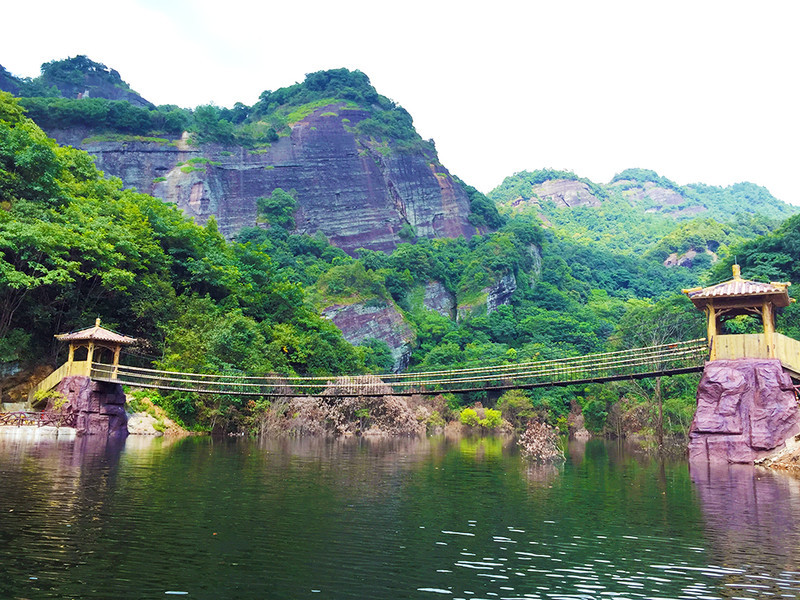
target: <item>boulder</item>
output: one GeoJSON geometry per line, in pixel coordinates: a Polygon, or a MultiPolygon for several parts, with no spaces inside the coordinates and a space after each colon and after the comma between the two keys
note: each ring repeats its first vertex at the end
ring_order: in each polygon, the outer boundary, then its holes
{"type": "Polygon", "coordinates": [[[752,463],[784,445],[785,441],[800,432],[800,413],[791,378],[783,369],[780,361],[767,359],[739,359],[735,360],[719,360],[707,363],[697,393],[697,408],[690,432],[689,457],[691,461],[742,463],[752,463]]]}

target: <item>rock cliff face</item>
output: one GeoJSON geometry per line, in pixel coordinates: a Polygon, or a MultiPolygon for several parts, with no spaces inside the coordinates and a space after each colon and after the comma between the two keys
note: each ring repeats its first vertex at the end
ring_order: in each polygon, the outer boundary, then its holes
{"type": "Polygon", "coordinates": [[[509,273],[503,277],[493,286],[487,291],[487,300],[486,302],[487,314],[494,312],[499,306],[508,304],[512,295],[517,290],[517,284],[516,279],[513,273],[509,273]]]}
{"type": "Polygon", "coordinates": [[[437,281],[431,281],[424,287],[423,305],[425,309],[434,311],[444,316],[452,319],[454,316],[456,305],[455,299],[442,283],[437,281]]]}
{"type": "MultiPolygon", "coordinates": [[[[405,150],[357,134],[353,129],[356,124],[369,116],[368,112],[335,104],[319,108],[292,126],[290,135],[281,138],[269,148],[255,151],[240,147],[192,146],[184,139],[168,143],[118,142],[92,142],[90,138],[79,146],[94,156],[98,167],[108,175],[120,177],[125,185],[174,203],[201,225],[215,215],[221,233],[230,238],[244,227],[257,225],[257,199],[267,196],[275,189],[296,190],[297,210],[295,216],[298,231],[311,234],[321,230],[334,244],[351,254],[360,247],[376,250],[392,251],[401,240],[400,231],[410,226],[417,236],[429,238],[471,236],[479,231],[469,223],[469,200],[464,190],[438,161],[432,148],[422,144],[412,150],[405,150]]],[[[59,142],[76,144],[75,133],[50,132],[59,142]]]]}
{"type": "Polygon", "coordinates": [[[329,319],[342,331],[345,339],[356,346],[370,338],[382,340],[389,346],[394,360],[393,371],[398,372],[404,370],[408,365],[415,336],[407,323],[394,305],[387,303],[382,300],[372,299],[368,301],[345,305],[334,304],[325,308],[322,312],[323,316],[329,319]]]}
{"type": "Polygon", "coordinates": [[[653,182],[639,182],[627,180],[619,180],[609,185],[609,189],[620,188],[623,196],[634,206],[639,206],[649,213],[662,213],[676,218],[681,217],[691,217],[706,212],[706,208],[697,204],[686,207],[686,199],[681,194],[674,190],[662,187],[653,182]]]}
{"type": "MultiPolygon", "coordinates": [[[[669,267],[679,266],[684,267],[691,268],[697,256],[702,254],[696,250],[692,249],[681,254],[675,253],[670,254],[663,262],[664,266],[669,267]]],[[[716,253],[708,249],[707,249],[702,253],[707,255],[712,263],[717,261],[718,257],[716,253]]]]}
{"type": "Polygon", "coordinates": [[[689,457],[692,461],[751,463],[783,445],[786,440],[800,432],[800,414],[791,379],[777,360],[753,359],[719,360],[707,363],[697,393],[697,409],[690,432],[689,457]]]}
{"type": "Polygon", "coordinates": [[[561,179],[553,179],[531,187],[532,194],[530,198],[520,197],[511,203],[513,207],[520,207],[526,204],[540,206],[542,201],[552,201],[558,208],[582,206],[590,206],[595,207],[600,206],[601,202],[592,192],[588,185],[580,181],[561,179]]]}
{"type": "Polygon", "coordinates": [[[480,312],[486,306],[486,314],[490,314],[496,310],[499,306],[508,304],[512,295],[517,288],[517,283],[514,274],[511,273],[504,276],[491,286],[483,289],[476,302],[471,303],[459,304],[457,308],[457,320],[460,321],[472,315],[480,312]]]}

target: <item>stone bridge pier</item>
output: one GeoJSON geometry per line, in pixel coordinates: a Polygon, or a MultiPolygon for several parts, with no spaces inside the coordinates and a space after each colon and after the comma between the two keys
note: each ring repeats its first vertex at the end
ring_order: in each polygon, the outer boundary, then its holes
{"type": "MultiPolygon", "coordinates": [[[[75,415],[77,435],[94,435],[110,437],[124,437],[128,435],[127,423],[128,419],[125,409],[126,398],[121,384],[95,381],[86,376],[70,376],[64,378],[55,390],[67,401],[61,407],[61,411],[75,415]]],[[[48,410],[58,410],[51,399],[48,404],[48,410]]]]}
{"type": "Polygon", "coordinates": [[[751,463],[784,447],[786,440],[800,433],[800,414],[792,380],[778,359],[736,359],[707,362],[697,393],[697,408],[690,433],[689,456],[691,461],[751,463]]]}
{"type": "Polygon", "coordinates": [[[733,279],[708,287],[683,290],[695,306],[706,313],[710,352],[697,393],[697,408],[690,432],[689,456],[692,461],[751,463],[783,448],[788,440],[800,432],[800,413],[792,377],[800,378],[800,342],[775,331],[775,313],[795,301],[787,295],[789,283],[772,282],[768,283],[742,279],[739,265],[733,265],[733,279]],[[728,320],[747,315],[759,316],[764,333],[740,334],[725,333],[728,320]]]}

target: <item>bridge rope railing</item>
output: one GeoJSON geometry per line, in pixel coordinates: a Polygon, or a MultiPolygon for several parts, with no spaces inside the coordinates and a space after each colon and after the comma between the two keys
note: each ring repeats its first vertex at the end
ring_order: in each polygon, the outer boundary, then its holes
{"type": "Polygon", "coordinates": [[[349,396],[431,394],[446,392],[460,392],[484,389],[508,389],[518,387],[536,387],[643,377],[702,370],[708,350],[705,338],[642,348],[550,360],[457,369],[371,376],[307,377],[278,375],[248,376],[231,374],[187,373],[123,366],[116,367],[94,363],[91,373],[93,379],[116,382],[140,387],[193,392],[256,396],[301,396],[310,395],[349,396]]]}

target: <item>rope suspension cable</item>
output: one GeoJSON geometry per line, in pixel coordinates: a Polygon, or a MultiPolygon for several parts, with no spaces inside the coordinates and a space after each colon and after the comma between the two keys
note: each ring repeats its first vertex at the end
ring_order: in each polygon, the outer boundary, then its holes
{"type": "MultiPolygon", "coordinates": [[[[692,344],[705,343],[705,339],[700,338],[694,340],[664,344],[657,346],[623,350],[541,361],[531,361],[524,363],[493,365],[479,367],[445,370],[415,372],[402,374],[388,373],[375,375],[385,382],[406,379],[418,381],[423,377],[431,375],[436,376],[445,373],[455,374],[478,373],[489,373],[518,370],[526,368],[540,368],[546,366],[565,366],[570,363],[582,363],[595,361],[599,359],[627,354],[636,353],[641,356],[648,354],[658,354],[664,349],[670,349],[680,346],[686,346],[692,344]]],[[[120,367],[126,370],[147,373],[158,373],[166,375],[183,375],[199,378],[212,378],[218,380],[236,380],[279,381],[284,383],[313,381],[322,382],[329,382],[332,376],[268,375],[262,376],[232,375],[220,374],[194,373],[149,369],[141,367],[128,366],[120,367]]]]}
{"type": "Polygon", "coordinates": [[[706,349],[704,338],[682,342],[553,360],[460,369],[368,376],[329,377],[217,375],[155,370],[136,367],[119,366],[114,377],[114,368],[109,365],[93,364],[93,376],[130,384],[174,390],[251,395],[296,395],[298,390],[304,391],[304,395],[327,388],[332,395],[357,395],[369,392],[379,395],[378,386],[388,386],[392,393],[433,392],[451,389],[469,389],[523,386],[549,381],[554,384],[603,376],[616,377],[661,370],[680,361],[698,360],[705,355],[706,349]],[[367,378],[360,382],[359,377],[367,378]]]}
{"type": "MultiPolygon", "coordinates": [[[[583,357],[576,357],[572,363],[553,361],[515,365],[503,365],[504,369],[500,371],[491,368],[463,370],[433,371],[424,374],[440,378],[446,374],[450,380],[481,380],[498,376],[511,377],[528,376],[555,371],[566,372],[588,368],[592,370],[629,364],[638,364],[646,361],[662,358],[674,359],[681,356],[695,354],[697,349],[693,348],[677,350],[677,348],[666,352],[637,352],[631,351],[614,353],[618,360],[607,360],[598,364],[595,359],[599,355],[583,357]]],[[[120,371],[133,371],[129,376],[153,379],[159,378],[176,381],[185,377],[213,379],[219,384],[249,382],[253,385],[273,385],[277,382],[290,385],[315,386],[321,382],[336,385],[331,377],[262,377],[200,374],[150,370],[133,367],[119,367],[120,371]]],[[[427,383],[441,380],[417,377],[416,383],[427,383]]],[[[94,369],[110,371],[112,367],[97,364],[94,369]]],[[[352,377],[347,380],[347,385],[359,385],[352,377]]],[[[193,383],[205,383],[200,379],[189,379],[193,383]]],[[[611,359],[611,354],[601,356],[611,359]]]]}

